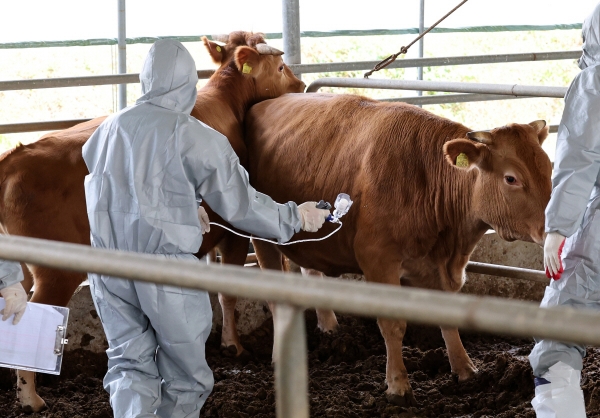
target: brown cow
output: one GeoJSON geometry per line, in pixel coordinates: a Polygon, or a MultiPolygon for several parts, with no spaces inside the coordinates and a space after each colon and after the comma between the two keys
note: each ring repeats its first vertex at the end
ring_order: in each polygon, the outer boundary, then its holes
{"type": "MultiPolygon", "coordinates": [[[[55,240],[89,245],[89,229],[83,186],[84,178],[88,173],[81,154],[82,146],[105,118],[101,117],[62,131],[47,134],[34,144],[18,146],[0,157],[0,227],[3,233],[55,240]]],[[[204,43],[214,62],[221,66],[199,92],[192,115],[227,136],[244,165],[247,159],[242,135],[244,115],[252,104],[290,92],[302,92],[305,86],[282,61],[281,52],[267,46],[262,34],[235,32],[228,36],[226,44],[221,45],[203,38],[204,43]],[[252,71],[242,71],[244,65],[252,71]]],[[[66,306],[76,288],[86,278],[85,274],[56,270],[35,266],[26,266],[24,287],[28,292],[32,286],[32,274],[36,287],[31,302],[66,306]]],[[[237,254],[235,250],[241,248],[242,255],[236,263],[243,265],[247,252],[249,239],[234,236],[220,228],[211,228],[211,232],[204,236],[202,247],[196,256],[202,257],[218,243],[225,253],[237,254]]],[[[18,371],[18,397],[25,411],[36,412],[45,409],[45,404],[35,391],[33,372],[18,371]]],[[[222,219],[207,207],[210,219],[223,223],[222,219]]],[[[224,262],[235,263],[237,259],[223,256],[224,262]]]]}
{"type": "MultiPolygon", "coordinates": [[[[334,276],[349,273],[364,274],[367,281],[457,292],[463,285],[466,265],[477,242],[492,227],[504,240],[544,241],[544,210],[551,193],[551,162],[540,146],[548,133],[545,121],[508,125],[488,131],[472,132],[466,127],[411,105],[380,102],[355,95],[290,94],[254,105],[247,114],[245,138],[249,155],[249,172],[252,185],[279,201],[303,201],[320,198],[333,202],[339,192],[348,193],[354,201],[340,231],[324,241],[277,247],[262,241],[253,242],[262,267],[281,269],[279,250],[298,265],[334,276]]],[[[415,402],[402,357],[402,342],[407,322],[379,318],[378,323],[386,344],[387,354],[386,380],[388,401],[412,406],[415,402]]],[[[464,349],[457,329],[441,328],[452,369],[464,381],[477,371],[464,349]]],[[[321,326],[326,329],[336,326],[335,316],[329,311],[329,323],[321,326]]],[[[323,236],[335,228],[332,224],[318,232],[323,236]]],[[[301,233],[295,239],[307,238],[309,234],[301,233]]]]}

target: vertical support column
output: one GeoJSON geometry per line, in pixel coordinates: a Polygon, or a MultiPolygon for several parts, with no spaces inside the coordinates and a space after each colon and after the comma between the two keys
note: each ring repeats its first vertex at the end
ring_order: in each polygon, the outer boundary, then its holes
{"type": "MultiPolygon", "coordinates": [[[[420,0],[419,25],[419,34],[424,33],[424,24],[425,4],[425,0],[420,0]]],[[[419,47],[419,58],[423,58],[424,54],[424,38],[421,38],[418,43],[419,47]]],[[[423,80],[423,67],[418,67],[418,73],[417,80],[423,80]]],[[[423,91],[417,91],[418,96],[422,96],[423,91]]]]}
{"type": "MultiPolygon", "coordinates": [[[[283,48],[284,54],[283,59],[286,64],[301,64],[300,21],[299,0],[282,0],[283,24],[282,32],[283,38],[283,48]]],[[[295,74],[300,78],[301,74],[295,74]]]]}
{"type": "Polygon", "coordinates": [[[308,383],[307,349],[304,316],[304,310],[285,304],[276,304],[274,319],[274,352],[276,399],[276,418],[309,418],[308,383]]]}
{"type": "MultiPolygon", "coordinates": [[[[118,0],[118,69],[117,67],[118,74],[123,74],[127,73],[126,64],[126,0],[118,0]]],[[[127,105],[127,84],[119,84],[117,92],[118,100],[118,110],[124,109],[127,105]]]]}

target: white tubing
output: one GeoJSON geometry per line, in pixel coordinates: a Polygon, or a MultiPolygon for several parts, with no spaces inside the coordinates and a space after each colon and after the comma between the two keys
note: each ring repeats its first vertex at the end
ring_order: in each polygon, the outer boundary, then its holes
{"type": "Polygon", "coordinates": [[[339,227],[324,237],[312,239],[307,239],[287,242],[285,243],[281,243],[272,240],[254,236],[251,236],[239,233],[225,226],[215,222],[210,222],[210,224],[219,226],[239,236],[245,237],[247,238],[256,239],[268,242],[277,245],[288,245],[300,243],[305,242],[310,242],[321,241],[326,239],[330,237],[339,230],[342,226],[342,222],[338,220],[336,223],[339,223],[339,227]]]}

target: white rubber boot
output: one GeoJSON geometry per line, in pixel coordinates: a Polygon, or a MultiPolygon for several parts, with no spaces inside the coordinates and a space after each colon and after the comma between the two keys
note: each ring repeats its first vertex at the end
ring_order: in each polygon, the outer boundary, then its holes
{"type": "Polygon", "coordinates": [[[538,385],[535,390],[536,395],[533,399],[531,403],[536,413],[537,418],[585,418],[586,416],[583,393],[580,387],[580,382],[581,372],[572,368],[563,362],[559,362],[550,367],[548,372],[541,377],[545,379],[551,383],[538,385]]]}

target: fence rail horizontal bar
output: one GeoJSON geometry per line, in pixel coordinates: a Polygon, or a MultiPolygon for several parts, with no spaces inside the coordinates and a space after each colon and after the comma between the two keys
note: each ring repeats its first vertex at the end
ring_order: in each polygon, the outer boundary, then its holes
{"type": "MultiPolygon", "coordinates": [[[[103,85],[122,84],[130,84],[139,83],[139,73],[133,74],[124,74],[77,77],[55,78],[39,79],[0,81],[0,91],[22,90],[69,87],[77,87],[103,85]]],[[[198,77],[201,79],[207,79],[213,74],[215,70],[198,70],[198,77]]]]}
{"type": "Polygon", "coordinates": [[[0,134],[17,133],[47,131],[60,130],[69,128],[83,122],[91,120],[92,119],[75,119],[71,120],[49,121],[20,123],[12,124],[4,124],[0,125],[0,134]]]}
{"type": "Polygon", "coordinates": [[[464,103],[486,101],[506,100],[531,99],[536,97],[517,97],[504,95],[484,94],[478,94],[460,93],[458,94],[442,94],[418,96],[410,96],[390,98],[378,99],[379,101],[396,102],[403,102],[416,105],[429,105],[455,103],[464,103]]]}
{"type": "MultiPolygon", "coordinates": [[[[509,54],[500,54],[446,57],[428,58],[405,58],[397,59],[386,67],[387,69],[396,68],[425,67],[500,63],[541,61],[552,60],[577,59],[581,56],[581,50],[574,50],[570,51],[540,52],[509,54]]],[[[307,64],[293,64],[289,66],[294,73],[316,73],[370,70],[381,61],[357,61],[355,62],[323,63],[307,64]]]]}
{"type": "MultiPolygon", "coordinates": [[[[581,56],[581,51],[560,51],[553,52],[489,55],[429,58],[401,59],[395,61],[387,68],[397,68],[458,65],[517,62],[570,59],[575,59],[581,56]]],[[[53,88],[91,86],[100,85],[139,83],[139,74],[130,74],[75,77],[0,81],[0,91],[53,88]]],[[[379,61],[364,61],[362,62],[326,63],[308,64],[292,64],[290,67],[296,74],[369,70],[379,61]]],[[[215,70],[210,69],[198,70],[199,79],[207,79],[213,74],[215,70]]]]}
{"type": "MultiPolygon", "coordinates": [[[[469,261],[465,270],[468,272],[519,279],[541,282],[547,284],[549,280],[543,271],[531,269],[500,265],[485,263],[469,261]]],[[[246,258],[245,264],[257,263],[258,261],[256,253],[249,253],[246,258]]]]}
{"type": "Polygon", "coordinates": [[[549,280],[546,276],[544,272],[532,269],[512,267],[511,266],[497,265],[485,263],[469,261],[466,268],[467,272],[512,278],[534,281],[548,284],[549,280]]]}
{"type": "MultiPolygon", "coordinates": [[[[11,124],[0,124],[0,134],[19,133],[29,132],[48,131],[59,130],[66,129],[77,124],[91,120],[92,119],[75,119],[73,120],[50,121],[38,122],[34,122],[11,124]]],[[[550,125],[549,128],[550,128],[549,132],[553,133],[557,132],[558,125],[550,125]]]]}
{"type": "Polygon", "coordinates": [[[567,87],[542,86],[538,86],[511,84],[500,84],[478,83],[425,81],[419,80],[405,80],[342,78],[327,77],[316,80],[309,85],[305,92],[315,92],[324,87],[355,88],[386,89],[428,91],[464,93],[493,94],[498,94],[519,97],[540,97],[563,98],[567,91],[567,87]]]}
{"type": "Polygon", "coordinates": [[[600,345],[600,312],[566,307],[540,308],[535,303],[491,297],[483,297],[370,283],[355,282],[333,279],[317,280],[305,278],[297,274],[230,266],[208,265],[190,261],[168,259],[150,255],[97,249],[81,245],[15,236],[0,235],[0,259],[20,260],[30,264],[69,270],[93,272],[118,277],[224,293],[240,297],[284,303],[303,308],[320,308],[364,316],[402,319],[413,322],[525,337],[532,336],[590,344],[600,345]]]}
{"type": "MultiPolygon", "coordinates": [[[[581,29],[581,22],[572,24],[534,25],[506,25],[478,26],[454,28],[434,28],[431,33],[494,32],[525,31],[566,30],[581,29]]],[[[117,38],[98,38],[96,39],[72,40],[46,41],[31,41],[0,43],[0,49],[17,49],[51,47],[86,46],[117,45],[117,38]]],[[[419,28],[405,28],[402,29],[345,30],[323,31],[301,31],[301,37],[318,37],[359,36],[384,36],[408,34],[419,34],[419,28]]],[[[127,44],[153,43],[157,40],[166,38],[175,39],[181,42],[199,42],[203,35],[192,35],[190,36],[139,37],[126,39],[127,44]]],[[[282,39],[282,33],[265,33],[266,39],[282,39]]],[[[212,35],[205,35],[211,40],[212,35]]]]}

